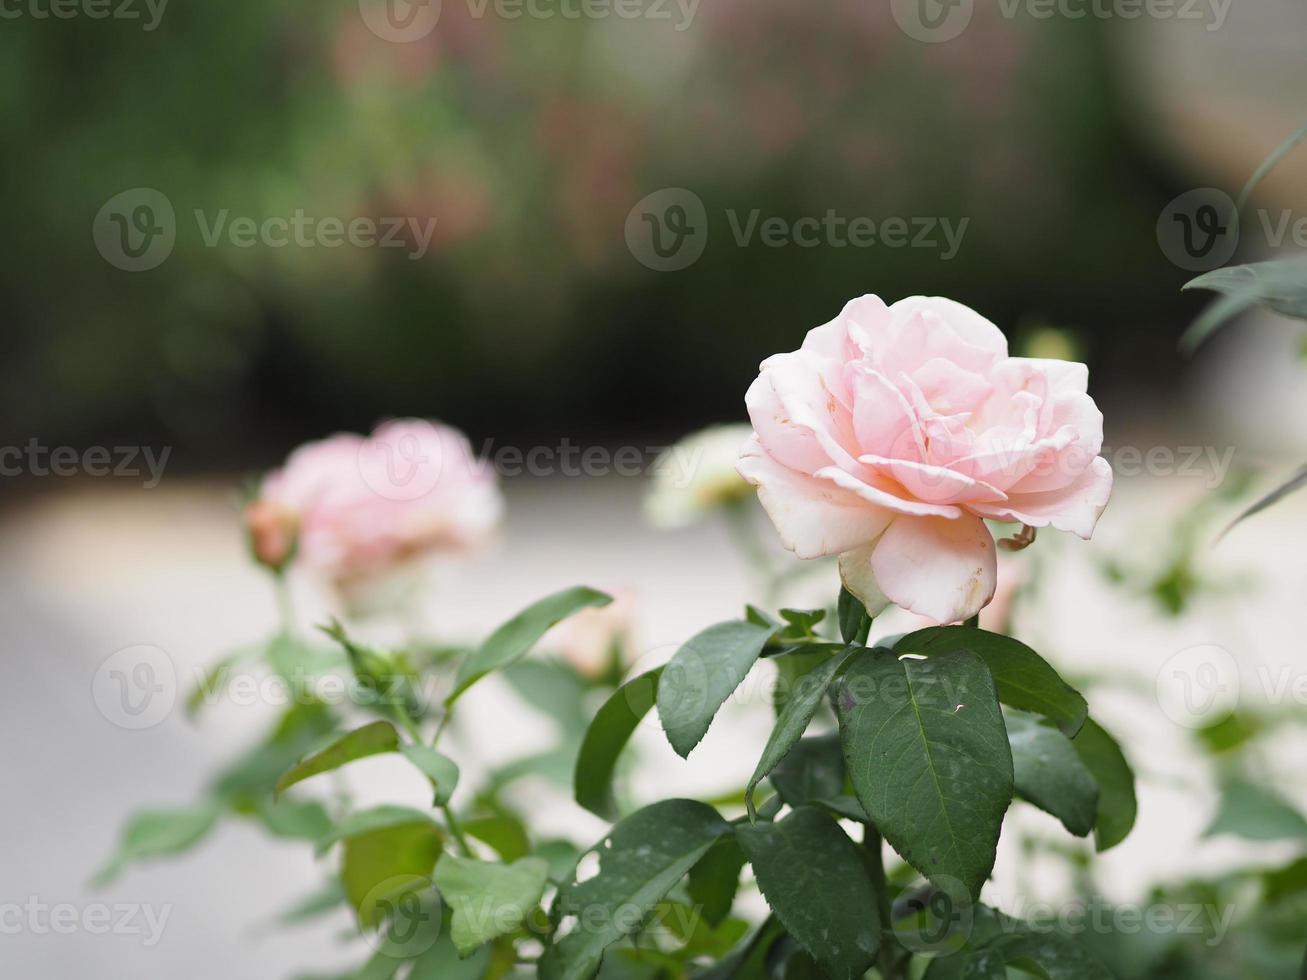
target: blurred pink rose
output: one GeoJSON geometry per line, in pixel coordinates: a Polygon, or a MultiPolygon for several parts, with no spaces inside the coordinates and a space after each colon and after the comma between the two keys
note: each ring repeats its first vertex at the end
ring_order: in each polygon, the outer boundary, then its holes
{"type": "Polygon", "coordinates": [[[292,453],[282,468],[265,476],[257,502],[246,511],[254,541],[274,541],[273,532],[261,529],[272,522],[266,515],[292,516],[298,531],[296,561],[325,575],[338,585],[383,573],[421,555],[465,551],[489,534],[500,521],[503,505],[494,470],[478,463],[465,436],[450,427],[422,420],[392,420],[381,425],[368,437],[340,434],[301,446],[292,453]]]}
{"type": "Polygon", "coordinates": [[[600,678],[613,666],[624,667],[634,652],[635,614],[635,594],[631,589],[608,589],[614,600],[604,606],[584,609],[554,627],[552,640],[565,660],[581,675],[591,678],[600,678]]]}
{"type": "Polygon", "coordinates": [[[1088,539],[1111,493],[1113,472],[1101,456],[1102,416],[1087,392],[1088,368],[1073,362],[1008,357],[1005,337],[993,324],[962,304],[940,298],[912,297],[888,306],[871,294],[850,302],[835,320],[809,332],[800,350],[767,358],[745,399],[755,431],[743,450],[738,471],[754,485],[784,544],[802,559],[839,554],[843,583],[875,613],[891,602],[945,624],[974,616],[994,595],[996,576],[995,543],[982,518],[1067,530],[1088,539]]]}

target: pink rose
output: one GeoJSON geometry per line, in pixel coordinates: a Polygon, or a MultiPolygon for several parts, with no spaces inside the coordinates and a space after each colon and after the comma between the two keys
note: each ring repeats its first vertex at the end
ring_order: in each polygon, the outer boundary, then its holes
{"type": "Polygon", "coordinates": [[[494,471],[476,460],[466,436],[449,427],[421,420],[396,420],[383,423],[368,438],[353,434],[340,434],[301,446],[292,453],[282,468],[265,476],[256,504],[246,510],[255,542],[277,540],[268,529],[268,514],[283,515],[298,530],[296,559],[340,585],[388,571],[420,555],[468,550],[497,526],[504,508],[494,471]]]}
{"type": "Polygon", "coordinates": [[[875,613],[891,602],[945,624],[970,618],[991,600],[996,582],[996,545],[983,519],[1053,527],[1089,538],[1111,493],[1113,472],[1101,456],[1102,416],[1087,391],[1087,366],[1065,361],[1008,357],[1005,337],[993,324],[961,304],[943,298],[911,297],[889,306],[871,294],[851,301],[834,321],[810,331],[799,350],[767,358],[745,398],[755,433],[743,448],[738,470],[753,485],[786,546],[802,559],[838,554],[843,583],[875,613]]]}

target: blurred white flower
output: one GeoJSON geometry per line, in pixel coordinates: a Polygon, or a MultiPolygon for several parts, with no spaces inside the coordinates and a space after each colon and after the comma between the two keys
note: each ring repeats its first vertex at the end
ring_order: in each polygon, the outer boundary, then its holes
{"type": "Polygon", "coordinates": [[[651,484],[644,498],[644,512],[647,520],[656,527],[667,529],[684,527],[697,522],[715,509],[751,497],[753,488],[737,473],[736,466],[742,446],[753,432],[749,424],[714,425],[686,437],[662,453],[654,463],[651,484]]]}

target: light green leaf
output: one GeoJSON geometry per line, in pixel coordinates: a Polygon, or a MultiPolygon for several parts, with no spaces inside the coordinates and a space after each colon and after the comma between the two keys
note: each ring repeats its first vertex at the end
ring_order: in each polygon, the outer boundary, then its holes
{"type": "Polygon", "coordinates": [[[531,848],[526,828],[519,819],[507,813],[500,813],[464,821],[462,828],[466,834],[488,844],[505,862],[513,862],[528,854],[531,848]]]}
{"type": "Polygon", "coordinates": [[[441,936],[431,948],[415,959],[407,980],[481,980],[486,974],[491,962],[492,948],[487,946],[480,948],[465,959],[460,956],[452,941],[446,936],[441,936]]]}
{"type": "Polygon", "coordinates": [[[801,678],[780,714],[746,789],[746,803],[751,819],[754,817],[754,792],[757,784],[781,762],[803,735],[826,694],[832,680],[852,654],[865,648],[851,646],[817,666],[801,678]]]}
{"type": "Polygon", "coordinates": [[[1091,774],[1081,761],[1070,739],[1056,729],[1034,716],[1019,712],[1007,712],[1005,719],[1012,754],[1016,792],[1031,803],[1058,818],[1070,833],[1084,838],[1094,829],[1098,807],[1098,788],[1091,774]]]}
{"type": "Polygon", "coordinates": [[[974,898],[992,869],[1002,820],[1013,794],[1012,760],[994,683],[982,659],[967,650],[940,654],[924,659],[901,659],[892,652],[873,650],[853,660],[838,683],[837,704],[845,759],[856,795],[886,840],[914,867],[944,887],[947,877],[960,881],[974,898]]]}
{"type": "Polygon", "coordinates": [[[435,823],[425,811],[400,806],[383,805],[377,807],[348,814],[318,840],[315,851],[318,856],[323,855],[337,843],[355,836],[386,828],[418,822],[435,823]]]}
{"type": "Polygon", "coordinates": [[[389,722],[377,721],[350,732],[335,741],[325,749],[310,756],[289,769],[278,779],[275,792],[278,796],[291,786],[313,776],[337,769],[344,765],[365,757],[396,751],[399,746],[399,738],[393,726],[389,722]]]}
{"type": "Polygon", "coordinates": [[[880,926],[876,891],[856,846],[830,816],[814,807],[800,807],[779,823],[741,824],[735,831],[741,846],[752,865],[765,900],[786,929],[834,980],[856,980],[870,967],[880,947],[880,926]]]}
{"type": "Polygon", "coordinates": [[[621,753],[642,719],[654,704],[663,668],[658,668],[635,678],[617,690],[599,710],[586,732],[576,762],[574,776],[574,795],[578,804],[606,820],[615,820],[618,814],[612,787],[613,776],[621,753]]]}
{"type": "Polygon", "coordinates": [[[470,687],[489,672],[506,666],[523,657],[552,626],[585,608],[606,606],[611,602],[611,597],[599,591],[584,587],[576,587],[552,594],[534,603],[500,626],[461,666],[452,692],[446,700],[447,705],[452,704],[470,687]]]}
{"type": "Polygon", "coordinates": [[[496,864],[445,854],[436,866],[434,882],[452,911],[451,937],[460,954],[466,956],[492,939],[516,931],[542,897],[548,879],[548,863],[540,858],[523,858],[508,865],[496,864]]]}
{"type": "Polygon", "coordinates": [[[1100,790],[1095,830],[1095,847],[1100,852],[1109,849],[1124,840],[1134,825],[1137,809],[1133,772],[1115,740],[1090,718],[1071,743],[1100,790]]]}
{"type": "Polygon", "coordinates": [[[550,917],[570,930],[552,942],[538,965],[541,980],[589,980],[599,971],[605,948],[639,928],[641,918],[649,913],[731,827],[711,807],[695,801],[674,799],[656,803],[635,813],[618,823],[607,838],[596,847],[599,860],[599,872],[582,883],[574,880],[560,887],[550,917]]]}
{"type": "Polygon", "coordinates": [[[260,801],[257,809],[258,817],[266,828],[276,836],[316,842],[329,832],[332,823],[326,810],[319,802],[284,799],[276,802],[266,800],[260,801]]]}
{"type": "Polygon", "coordinates": [[[730,621],[709,627],[690,639],[679,649],[666,666],[658,686],[657,703],[659,717],[670,744],[679,755],[686,758],[705,735],[717,711],[744,679],[757,660],[775,629],[741,621],[730,621]]]}
{"type": "Polygon", "coordinates": [[[1221,533],[1218,537],[1218,542],[1228,534],[1237,525],[1247,519],[1267,509],[1307,485],[1307,465],[1305,465],[1286,481],[1260,499],[1237,516],[1221,533]]]}
{"type": "Polygon", "coordinates": [[[457,785],[459,777],[459,769],[456,763],[433,748],[420,744],[407,744],[402,747],[401,753],[430,779],[434,792],[434,805],[441,806],[449,801],[457,785]]]}
{"type": "Polygon", "coordinates": [[[907,635],[896,641],[895,651],[933,656],[942,653],[968,650],[980,657],[992,676],[1001,702],[1015,708],[1036,713],[1050,719],[1067,735],[1073,737],[1087,718],[1087,705],[1082,695],[1064,681],[1047,661],[1026,645],[1008,636],[970,627],[931,627],[907,635]]]}
{"type": "Polygon", "coordinates": [[[375,926],[408,895],[416,895],[430,886],[430,874],[441,852],[442,841],[439,829],[429,820],[424,820],[384,827],[346,838],[342,851],[341,881],[363,927],[375,926]]]}
{"type": "Polygon", "coordinates": [[[196,806],[164,810],[151,810],[139,812],[131,817],[121,832],[117,852],[106,867],[95,876],[96,886],[107,884],[115,878],[128,863],[184,853],[199,844],[215,825],[222,809],[217,803],[210,802],[196,806]]]}
{"type": "Polygon", "coordinates": [[[1224,789],[1217,814],[1205,832],[1205,837],[1227,834],[1257,841],[1293,839],[1298,840],[1307,839],[1307,821],[1290,803],[1273,791],[1245,782],[1234,782],[1224,789]]]}

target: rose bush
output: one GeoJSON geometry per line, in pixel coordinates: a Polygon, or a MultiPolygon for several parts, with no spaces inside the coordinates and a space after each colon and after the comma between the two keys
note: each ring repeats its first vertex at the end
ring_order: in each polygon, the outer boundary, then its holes
{"type": "Polygon", "coordinates": [[[745,398],[754,431],[742,450],[738,471],[752,484],[786,546],[802,559],[839,554],[842,581],[874,614],[891,602],[946,624],[968,619],[991,600],[996,586],[996,548],[985,519],[1066,530],[1088,539],[1111,493],[1113,471],[1101,455],[1103,417],[1087,392],[1088,371],[1084,364],[1009,356],[1005,337],[991,322],[959,303],[942,298],[912,297],[889,305],[871,294],[851,301],[834,320],[809,332],[799,350],[767,358],[745,398]]]}

